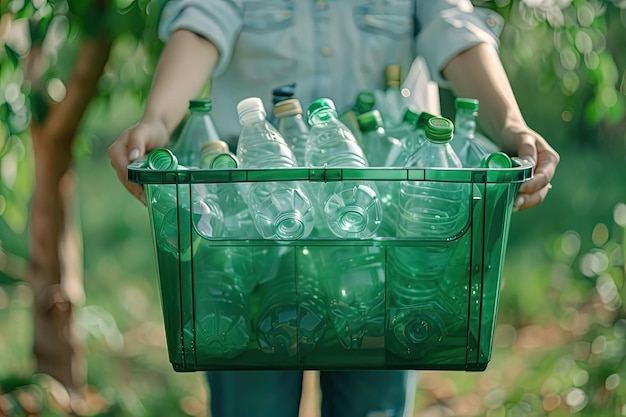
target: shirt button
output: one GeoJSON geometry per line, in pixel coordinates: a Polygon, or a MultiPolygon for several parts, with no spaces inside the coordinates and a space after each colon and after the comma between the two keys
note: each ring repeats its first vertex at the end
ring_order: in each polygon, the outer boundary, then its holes
{"type": "Polygon", "coordinates": [[[328,57],[332,55],[333,54],[333,50],[329,47],[325,47],[323,48],[322,48],[321,52],[323,56],[328,57]]]}
{"type": "Polygon", "coordinates": [[[326,1],[324,0],[318,0],[316,3],[316,7],[319,9],[325,9],[327,5],[326,1]]]}
{"type": "Polygon", "coordinates": [[[489,27],[493,27],[496,26],[496,20],[492,17],[488,17],[487,19],[487,23],[489,27]]]}

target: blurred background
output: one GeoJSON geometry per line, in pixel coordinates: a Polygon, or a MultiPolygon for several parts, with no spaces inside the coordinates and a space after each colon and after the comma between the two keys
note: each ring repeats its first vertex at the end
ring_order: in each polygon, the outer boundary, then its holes
{"type": "MultiPolygon", "coordinates": [[[[202,374],[176,374],[168,363],[151,233],[146,208],[131,197],[118,181],[106,155],[107,146],[140,117],[161,45],[155,33],[163,0],[0,0],[0,303],[0,414],[23,416],[77,414],[107,416],[206,416],[207,395],[202,374]]],[[[626,242],[626,100],[623,73],[626,66],[626,1],[534,0],[473,1],[476,6],[495,8],[506,20],[499,51],[528,124],[546,137],[562,156],[550,194],[541,206],[513,215],[492,361],[484,373],[422,372],[416,398],[416,416],[626,416],[626,316],[624,307],[626,242]]],[[[442,114],[451,116],[453,96],[441,90],[442,114]]]]}

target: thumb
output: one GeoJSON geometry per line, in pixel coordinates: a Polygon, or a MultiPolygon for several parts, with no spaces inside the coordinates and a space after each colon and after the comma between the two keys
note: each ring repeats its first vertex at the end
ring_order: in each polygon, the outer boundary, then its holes
{"type": "Polygon", "coordinates": [[[522,138],[518,145],[517,154],[519,158],[524,159],[530,162],[534,167],[537,162],[537,149],[535,145],[535,142],[531,136],[527,134],[522,134],[522,138]]]}
{"type": "Polygon", "coordinates": [[[144,156],[146,152],[147,145],[150,141],[151,137],[150,133],[139,124],[132,132],[129,137],[127,145],[127,155],[129,162],[133,162],[135,160],[144,156]]]}

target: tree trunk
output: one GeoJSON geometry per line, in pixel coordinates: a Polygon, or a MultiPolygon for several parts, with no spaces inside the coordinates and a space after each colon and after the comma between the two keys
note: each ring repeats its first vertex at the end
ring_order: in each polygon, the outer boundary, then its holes
{"type": "MultiPolygon", "coordinates": [[[[79,124],[88,105],[97,90],[97,84],[109,56],[111,40],[104,34],[96,39],[84,41],[80,47],[75,65],[67,84],[67,93],[60,103],[50,103],[49,110],[44,120],[31,125],[31,131],[35,168],[35,181],[29,222],[30,246],[29,272],[34,298],[34,330],[33,351],[35,356],[37,372],[49,374],[71,390],[81,388],[85,382],[85,366],[83,356],[73,332],[72,321],[74,304],[82,299],[82,261],[81,238],[76,226],[78,222],[73,211],[74,182],[71,170],[71,149],[79,124]]],[[[37,51],[33,46],[32,59],[37,60],[37,51]]]]}

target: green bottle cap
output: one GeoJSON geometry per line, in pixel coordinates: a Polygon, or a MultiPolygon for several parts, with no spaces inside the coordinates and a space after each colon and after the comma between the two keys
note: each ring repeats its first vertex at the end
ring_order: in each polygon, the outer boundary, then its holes
{"type": "Polygon", "coordinates": [[[191,111],[204,112],[210,112],[212,109],[212,100],[208,98],[200,98],[196,99],[193,99],[189,101],[189,110],[191,111]]]}
{"type": "Polygon", "coordinates": [[[417,127],[420,128],[425,129],[427,125],[429,120],[437,116],[427,112],[421,112],[417,121],[417,127]]]}
{"type": "Polygon", "coordinates": [[[502,152],[496,152],[484,156],[481,161],[480,166],[482,168],[512,168],[512,161],[509,156],[502,152]]]}
{"type": "Polygon", "coordinates": [[[425,131],[427,138],[433,142],[444,143],[449,141],[452,139],[453,131],[453,124],[450,120],[443,117],[434,117],[428,120],[425,131]]]}
{"type": "Polygon", "coordinates": [[[178,167],[178,161],[176,157],[169,149],[165,148],[158,148],[153,150],[148,154],[147,159],[147,165],[149,169],[156,170],[163,170],[161,171],[176,170],[178,167]]]}
{"type": "Polygon", "coordinates": [[[274,114],[277,118],[290,116],[298,114],[302,114],[302,109],[300,101],[297,99],[289,99],[281,101],[276,103],[273,110],[274,114]]]}
{"type": "Polygon", "coordinates": [[[331,99],[325,98],[320,98],[315,100],[309,105],[307,110],[308,112],[308,118],[310,123],[312,116],[313,116],[320,111],[327,110],[331,110],[336,113],[336,109],[334,103],[331,99]]]}
{"type": "Polygon", "coordinates": [[[223,141],[213,141],[207,143],[203,145],[200,152],[201,162],[201,166],[204,168],[211,168],[212,161],[216,156],[220,154],[229,152],[228,144],[223,141]]]}
{"type": "Polygon", "coordinates": [[[382,116],[379,110],[372,110],[357,116],[357,120],[360,128],[363,132],[373,131],[384,125],[383,124],[382,116]]]}
{"type": "Polygon", "coordinates": [[[473,111],[478,111],[479,109],[479,102],[477,99],[465,98],[456,98],[455,101],[455,108],[458,109],[465,109],[473,111]]]}
{"type": "Polygon", "coordinates": [[[367,112],[373,109],[375,104],[375,95],[371,92],[358,92],[353,109],[354,113],[361,114],[367,112]]]}
{"type": "Polygon", "coordinates": [[[210,164],[210,169],[235,169],[239,167],[239,162],[235,155],[228,153],[222,153],[215,156],[212,160],[210,164]]]}
{"type": "Polygon", "coordinates": [[[403,114],[402,120],[404,124],[405,123],[413,125],[417,125],[419,120],[420,115],[410,109],[406,109],[403,114]]]}

